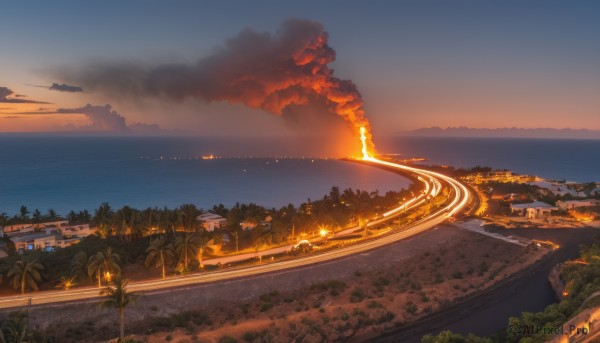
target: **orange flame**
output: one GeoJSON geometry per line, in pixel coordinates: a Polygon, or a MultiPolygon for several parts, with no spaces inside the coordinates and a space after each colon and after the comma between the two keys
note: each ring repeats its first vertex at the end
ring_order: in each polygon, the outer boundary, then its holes
{"type": "Polygon", "coordinates": [[[367,141],[367,137],[366,132],[367,134],[367,130],[364,126],[360,126],[360,138],[362,146],[362,159],[364,160],[372,158],[368,151],[367,141]]]}

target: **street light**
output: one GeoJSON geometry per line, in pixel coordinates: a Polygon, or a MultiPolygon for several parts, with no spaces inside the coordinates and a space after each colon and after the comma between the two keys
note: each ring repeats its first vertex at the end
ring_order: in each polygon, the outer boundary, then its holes
{"type": "Polygon", "coordinates": [[[325,228],[321,228],[319,232],[320,236],[324,238],[327,236],[328,232],[325,228]]]}

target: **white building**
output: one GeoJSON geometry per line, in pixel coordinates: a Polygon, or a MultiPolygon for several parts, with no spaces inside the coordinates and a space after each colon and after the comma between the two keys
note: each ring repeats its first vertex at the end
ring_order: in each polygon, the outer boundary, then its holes
{"type": "Polygon", "coordinates": [[[552,210],[558,210],[559,208],[543,202],[535,201],[531,203],[521,204],[511,204],[511,213],[520,215],[524,216],[528,219],[544,219],[550,215],[552,210]]]}
{"type": "Polygon", "coordinates": [[[56,246],[56,234],[48,234],[43,232],[41,233],[37,233],[29,234],[13,237],[11,239],[14,243],[17,251],[35,250],[39,250],[52,251],[56,246]]]}
{"type": "Polygon", "coordinates": [[[600,206],[600,200],[594,199],[585,199],[581,200],[558,201],[557,200],[557,205],[560,209],[565,210],[571,210],[575,208],[583,207],[587,207],[600,206]]]}
{"type": "Polygon", "coordinates": [[[227,223],[227,219],[219,215],[212,213],[208,212],[200,215],[196,218],[202,223],[203,228],[207,230],[208,231],[214,231],[215,229],[220,228],[226,225],[227,223]]]}

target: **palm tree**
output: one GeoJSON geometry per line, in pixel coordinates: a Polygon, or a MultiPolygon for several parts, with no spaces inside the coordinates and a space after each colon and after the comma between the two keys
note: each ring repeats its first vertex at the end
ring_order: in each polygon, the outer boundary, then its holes
{"type": "Polygon", "coordinates": [[[235,239],[236,253],[240,252],[239,251],[239,241],[240,233],[239,229],[235,229],[231,231],[230,232],[230,236],[234,238],[235,239]]]}
{"type": "Polygon", "coordinates": [[[199,242],[199,238],[197,234],[192,232],[189,232],[177,237],[175,244],[175,249],[178,259],[179,264],[183,264],[187,272],[188,269],[188,263],[195,255],[198,249],[199,242]]]}
{"type": "Polygon", "coordinates": [[[17,312],[9,313],[9,318],[2,321],[0,328],[0,343],[11,342],[19,343],[36,342],[32,333],[28,331],[27,317],[27,313],[21,311],[17,312]]]}
{"type": "Polygon", "coordinates": [[[94,223],[98,226],[106,225],[110,225],[112,222],[113,217],[114,213],[112,209],[108,203],[105,202],[101,204],[99,208],[95,210],[95,214],[93,219],[94,223]]]}
{"type": "Polygon", "coordinates": [[[196,205],[190,204],[183,204],[178,210],[179,220],[185,231],[195,231],[198,227],[198,222],[197,218],[201,213],[201,211],[197,209],[196,205]]]}
{"type": "Polygon", "coordinates": [[[120,259],[119,255],[113,252],[111,247],[108,247],[105,252],[101,251],[97,252],[95,255],[91,256],[88,262],[88,276],[96,275],[98,282],[98,287],[101,287],[101,275],[104,274],[108,282],[112,275],[117,275],[117,277],[121,270],[119,265],[120,259]]]}
{"type": "Polygon", "coordinates": [[[114,216],[114,220],[115,228],[118,234],[123,238],[130,238],[137,232],[136,229],[138,223],[138,219],[137,210],[134,209],[128,206],[125,206],[116,212],[114,216]]]}
{"type": "Polygon", "coordinates": [[[23,204],[20,208],[19,213],[20,211],[20,219],[24,221],[29,219],[28,215],[29,213],[29,212],[28,208],[24,205],[23,204]]]}
{"type": "Polygon", "coordinates": [[[154,264],[156,268],[162,268],[162,276],[163,280],[166,276],[165,271],[165,266],[171,264],[175,258],[173,246],[172,244],[167,242],[165,237],[159,237],[151,242],[149,246],[146,251],[147,255],[145,262],[145,264],[147,267],[154,264]]]}
{"type": "Polygon", "coordinates": [[[33,215],[33,219],[35,223],[39,222],[42,216],[42,214],[39,209],[35,209],[35,212],[34,210],[32,217],[33,215]]]}
{"type": "Polygon", "coordinates": [[[20,259],[22,260],[17,261],[13,267],[8,273],[8,277],[12,279],[12,284],[14,289],[19,289],[20,287],[21,294],[24,294],[27,287],[29,287],[36,291],[38,290],[38,285],[36,284],[42,280],[40,272],[44,269],[43,265],[39,263],[37,259],[29,260],[25,258],[20,259]]]}
{"type": "Polygon", "coordinates": [[[212,250],[214,245],[214,239],[210,239],[207,237],[203,237],[199,239],[198,240],[198,253],[197,253],[199,265],[200,265],[200,268],[203,268],[203,262],[202,264],[203,256],[204,252],[207,250],[212,250]]]}
{"type": "Polygon", "coordinates": [[[137,296],[127,292],[127,288],[128,280],[125,280],[118,276],[114,279],[113,286],[109,286],[100,292],[100,295],[108,297],[100,305],[104,308],[114,308],[118,310],[120,325],[120,329],[119,342],[122,342],[124,338],[124,330],[125,308],[136,300],[137,296]]]}
{"type": "Polygon", "coordinates": [[[50,219],[56,219],[58,216],[55,210],[51,208],[50,208],[47,213],[47,217],[50,219]]]}
{"type": "Polygon", "coordinates": [[[81,282],[88,274],[88,259],[87,254],[83,251],[79,251],[73,258],[71,264],[71,273],[74,277],[79,278],[81,282]]]}
{"type": "Polygon", "coordinates": [[[8,235],[4,234],[0,239],[1,242],[3,242],[6,248],[8,254],[11,255],[15,253],[16,253],[16,246],[14,242],[12,241],[8,235]]]}

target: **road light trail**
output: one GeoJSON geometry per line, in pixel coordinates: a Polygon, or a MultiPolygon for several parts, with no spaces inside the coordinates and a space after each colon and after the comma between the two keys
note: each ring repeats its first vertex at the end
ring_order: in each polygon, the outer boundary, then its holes
{"type": "MultiPolygon", "coordinates": [[[[384,246],[426,231],[437,226],[463,209],[469,200],[469,190],[459,182],[445,175],[435,172],[403,165],[381,160],[368,156],[362,160],[369,163],[415,174],[425,186],[425,191],[403,203],[398,207],[387,212],[380,218],[367,223],[367,227],[381,224],[392,219],[406,209],[411,209],[417,207],[426,202],[428,197],[438,195],[443,184],[448,184],[452,191],[453,197],[449,204],[424,218],[391,233],[360,243],[321,253],[309,255],[301,258],[221,271],[170,277],[163,279],[158,279],[129,282],[128,289],[132,292],[143,292],[147,294],[163,292],[175,287],[183,287],[205,283],[252,277],[263,273],[281,272],[290,268],[296,268],[327,261],[363,252],[384,246]]],[[[26,306],[78,301],[92,301],[100,297],[98,287],[88,287],[61,291],[46,291],[0,298],[0,308],[12,308],[26,306]]],[[[284,246],[261,252],[262,257],[275,249],[280,250],[288,246],[284,246]]],[[[356,231],[357,227],[349,229],[356,231]]]]}

